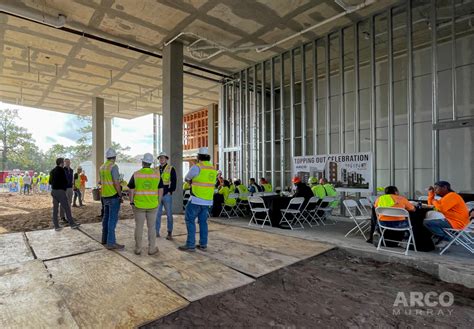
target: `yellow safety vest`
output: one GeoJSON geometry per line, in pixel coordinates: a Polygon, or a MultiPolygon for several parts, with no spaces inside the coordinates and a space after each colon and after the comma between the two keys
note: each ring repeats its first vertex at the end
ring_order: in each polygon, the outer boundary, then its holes
{"type": "Polygon", "coordinates": [[[271,192],[273,191],[272,186],[272,185],[268,183],[266,184],[262,184],[263,188],[264,186],[264,191],[267,192],[271,192]]]}
{"type": "Polygon", "coordinates": [[[101,193],[102,198],[103,197],[110,197],[115,195],[119,192],[115,189],[113,182],[111,171],[113,167],[117,165],[108,159],[100,168],[101,193]]]}
{"type": "MultiPolygon", "coordinates": [[[[245,186],[241,184],[237,186],[237,191],[238,189],[239,194],[249,193],[249,191],[246,186],[245,186]]],[[[244,200],[248,200],[248,197],[245,197],[239,196],[239,199],[244,200]]]]}
{"type": "Polygon", "coordinates": [[[81,185],[81,179],[79,173],[78,175],[74,182],[74,185],[76,189],[80,189],[81,185]]]}
{"type": "Polygon", "coordinates": [[[19,179],[20,185],[24,185],[24,183],[23,176],[20,176],[19,179]]]}
{"type": "Polygon", "coordinates": [[[198,162],[197,166],[201,169],[199,175],[193,178],[191,187],[192,195],[205,200],[213,201],[214,188],[217,176],[217,172],[213,164],[209,161],[198,162]]]}
{"type": "Polygon", "coordinates": [[[6,177],[5,180],[6,183],[9,183],[10,182],[10,178],[8,177],[6,177]]]}
{"type": "Polygon", "coordinates": [[[141,170],[137,171],[133,174],[135,184],[134,199],[134,203],[136,208],[143,209],[152,209],[157,208],[159,203],[158,188],[159,183],[160,179],[160,174],[158,170],[154,170],[150,168],[142,168],[141,170]]]}
{"type": "Polygon", "coordinates": [[[232,207],[236,205],[236,199],[229,199],[229,195],[232,193],[229,187],[224,186],[220,188],[219,193],[220,194],[222,194],[224,198],[224,203],[226,206],[230,206],[232,207]]]}
{"type": "Polygon", "coordinates": [[[189,190],[191,189],[191,185],[187,182],[184,182],[183,185],[183,191],[189,190]]]}
{"type": "Polygon", "coordinates": [[[173,168],[171,165],[167,164],[162,173],[161,180],[162,178],[163,185],[170,185],[171,175],[171,171],[173,168]]]}
{"type": "Polygon", "coordinates": [[[323,199],[326,195],[326,192],[323,186],[319,184],[315,186],[314,186],[311,188],[314,195],[318,197],[319,199],[323,199]]]}
{"type": "Polygon", "coordinates": [[[393,195],[387,194],[380,196],[378,199],[377,205],[380,207],[392,207],[395,205],[395,201],[392,196],[393,195]]]}

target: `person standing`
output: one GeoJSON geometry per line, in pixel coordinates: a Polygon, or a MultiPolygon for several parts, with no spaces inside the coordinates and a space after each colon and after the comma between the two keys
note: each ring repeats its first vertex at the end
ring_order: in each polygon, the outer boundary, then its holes
{"type": "Polygon", "coordinates": [[[39,179],[38,174],[39,173],[35,172],[33,177],[32,178],[32,192],[33,194],[37,194],[38,192],[38,187],[39,179]]]}
{"type": "Polygon", "coordinates": [[[49,177],[49,183],[52,187],[51,194],[53,201],[53,211],[52,218],[55,229],[57,232],[63,228],[59,225],[58,216],[58,211],[59,205],[64,210],[67,220],[71,228],[74,229],[78,228],[80,224],[75,222],[72,217],[70,205],[67,198],[66,194],[67,186],[67,180],[66,175],[64,169],[64,158],[56,158],[56,167],[51,170],[49,177]]]}
{"type": "Polygon", "coordinates": [[[18,189],[19,194],[21,194],[25,191],[23,191],[24,187],[24,178],[23,174],[19,174],[18,177],[19,187],[19,191],[18,189]]]}
{"type": "Polygon", "coordinates": [[[176,189],[177,180],[175,168],[168,164],[169,157],[165,152],[161,152],[158,157],[159,163],[160,163],[159,167],[160,177],[159,188],[163,190],[163,197],[161,198],[156,216],[156,236],[159,237],[160,235],[161,222],[162,210],[164,206],[166,212],[167,218],[167,240],[173,240],[172,234],[173,230],[172,200],[172,194],[176,189]]]}
{"type": "MultiPolygon", "coordinates": [[[[70,159],[66,158],[64,160],[64,170],[66,175],[67,181],[67,185],[66,194],[69,204],[70,208],[72,204],[73,194],[73,170],[70,166],[70,159]]],[[[66,220],[64,216],[64,211],[62,206],[60,209],[60,213],[61,219],[65,222],[66,220]]]]}
{"type": "Polygon", "coordinates": [[[187,239],[185,245],[179,246],[178,249],[184,251],[195,251],[196,247],[202,250],[206,250],[208,241],[208,226],[207,221],[209,209],[213,203],[213,197],[215,184],[217,176],[217,171],[211,162],[207,147],[203,147],[198,150],[197,159],[198,163],[191,167],[185,178],[191,185],[191,197],[186,206],[185,214],[185,218],[187,230],[187,239]],[[200,230],[200,241],[199,245],[195,246],[196,223],[196,218],[198,218],[200,230]]]}
{"type": "Polygon", "coordinates": [[[82,200],[83,204],[84,203],[85,197],[85,192],[86,184],[88,181],[88,179],[85,173],[85,171],[82,171],[80,175],[80,189],[82,200]]]}
{"type": "Polygon", "coordinates": [[[24,186],[23,193],[24,195],[28,194],[28,195],[30,194],[31,184],[32,182],[31,177],[28,172],[25,172],[25,175],[23,179],[24,186]]]}
{"type": "Polygon", "coordinates": [[[76,172],[73,177],[74,181],[73,190],[74,195],[73,200],[73,207],[77,207],[76,200],[79,199],[79,206],[81,207],[83,206],[82,201],[82,195],[80,190],[81,186],[81,182],[80,175],[82,173],[82,169],[80,166],[77,168],[77,172],[76,172]]]}
{"type": "Polygon", "coordinates": [[[148,254],[152,255],[158,252],[156,245],[155,223],[158,205],[163,194],[163,188],[159,188],[160,178],[160,171],[151,169],[153,161],[153,155],[149,153],[145,153],[142,159],[142,169],[133,174],[128,184],[130,191],[130,204],[132,207],[135,219],[135,254],[140,255],[142,251],[142,245],[143,227],[146,219],[148,231],[148,254]]]}
{"type": "Polygon", "coordinates": [[[122,201],[119,169],[115,162],[116,162],[116,153],[114,149],[110,148],[106,152],[106,161],[100,168],[101,195],[104,206],[104,213],[102,223],[102,244],[106,245],[106,248],[110,250],[115,249],[120,250],[124,250],[124,245],[116,243],[115,229],[118,219],[120,208],[122,201]]]}

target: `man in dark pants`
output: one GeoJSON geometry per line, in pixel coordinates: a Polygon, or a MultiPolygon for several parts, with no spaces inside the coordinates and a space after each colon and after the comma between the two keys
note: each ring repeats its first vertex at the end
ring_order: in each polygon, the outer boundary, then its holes
{"type": "MultiPolygon", "coordinates": [[[[67,183],[66,196],[68,200],[69,208],[71,207],[73,198],[73,170],[70,166],[70,159],[66,158],[65,160],[64,158],[64,166],[63,168],[66,175],[67,183]]],[[[60,210],[60,214],[61,218],[65,223],[67,222],[64,215],[64,209],[61,204],[60,210]]]]}
{"type": "Polygon", "coordinates": [[[68,184],[66,174],[64,170],[64,159],[59,157],[56,161],[56,167],[50,171],[49,183],[52,189],[51,193],[53,200],[53,222],[56,232],[63,228],[59,225],[58,216],[58,212],[59,204],[64,211],[68,222],[71,228],[75,229],[79,227],[80,223],[75,223],[72,217],[71,211],[70,204],[66,195],[66,192],[68,184]]]}

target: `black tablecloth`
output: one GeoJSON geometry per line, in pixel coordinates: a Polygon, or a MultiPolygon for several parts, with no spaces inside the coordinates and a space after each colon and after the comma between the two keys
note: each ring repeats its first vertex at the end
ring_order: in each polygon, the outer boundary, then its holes
{"type": "MultiPolygon", "coordinates": [[[[280,227],[280,221],[282,217],[281,210],[287,207],[291,199],[290,197],[274,196],[262,196],[265,206],[269,209],[270,219],[273,227],[280,227]]],[[[257,214],[256,219],[263,219],[265,214],[257,214]]]]}
{"type": "Polygon", "coordinates": [[[221,194],[215,193],[213,197],[213,204],[211,212],[212,217],[218,217],[220,214],[222,210],[222,205],[224,202],[224,198],[223,194],[221,194]]]}
{"type": "MultiPolygon", "coordinates": [[[[424,226],[423,222],[425,218],[428,211],[433,209],[423,208],[420,209],[416,208],[415,212],[409,212],[410,217],[410,221],[412,226],[416,247],[418,251],[431,251],[435,249],[435,247],[431,238],[433,234],[424,226]]],[[[383,236],[387,239],[398,241],[402,241],[404,236],[405,232],[401,231],[391,231],[387,230],[383,236]]],[[[377,222],[375,211],[375,208],[372,208],[372,227],[371,234],[377,222]]],[[[390,242],[387,242],[387,246],[390,246],[390,242]]]]}

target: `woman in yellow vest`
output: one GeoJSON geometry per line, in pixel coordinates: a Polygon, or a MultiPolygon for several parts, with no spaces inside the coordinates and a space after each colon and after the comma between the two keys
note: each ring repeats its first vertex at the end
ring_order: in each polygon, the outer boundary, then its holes
{"type": "Polygon", "coordinates": [[[185,214],[185,218],[187,229],[187,239],[185,245],[179,246],[179,249],[185,251],[195,251],[196,246],[202,250],[206,250],[208,241],[208,230],[207,219],[209,212],[209,208],[213,203],[214,188],[217,177],[217,171],[211,162],[207,147],[203,147],[199,149],[197,156],[198,163],[191,167],[185,178],[185,180],[191,183],[191,197],[186,206],[185,214]],[[200,230],[200,240],[199,245],[195,246],[196,224],[196,218],[198,218],[200,230]]]}
{"type": "Polygon", "coordinates": [[[230,183],[228,180],[224,180],[224,185],[221,187],[220,188],[218,193],[223,195],[224,199],[224,205],[230,207],[234,207],[236,204],[236,199],[230,198],[229,197],[230,194],[232,193],[230,189],[230,183]]]}
{"type": "Polygon", "coordinates": [[[135,254],[140,255],[142,251],[142,246],[143,226],[146,219],[148,231],[148,254],[152,255],[157,253],[155,227],[157,208],[164,189],[159,189],[160,176],[160,172],[151,168],[153,161],[153,155],[149,153],[145,153],[142,159],[142,168],[133,174],[129,182],[128,187],[130,190],[130,204],[133,208],[134,215],[136,223],[135,228],[135,254]]]}
{"type": "Polygon", "coordinates": [[[79,167],[77,167],[77,172],[74,174],[73,179],[73,190],[74,194],[73,201],[73,207],[77,207],[76,200],[79,199],[79,206],[82,207],[83,205],[82,201],[81,184],[81,179],[80,174],[82,173],[82,169],[79,165],[79,167]]]}

